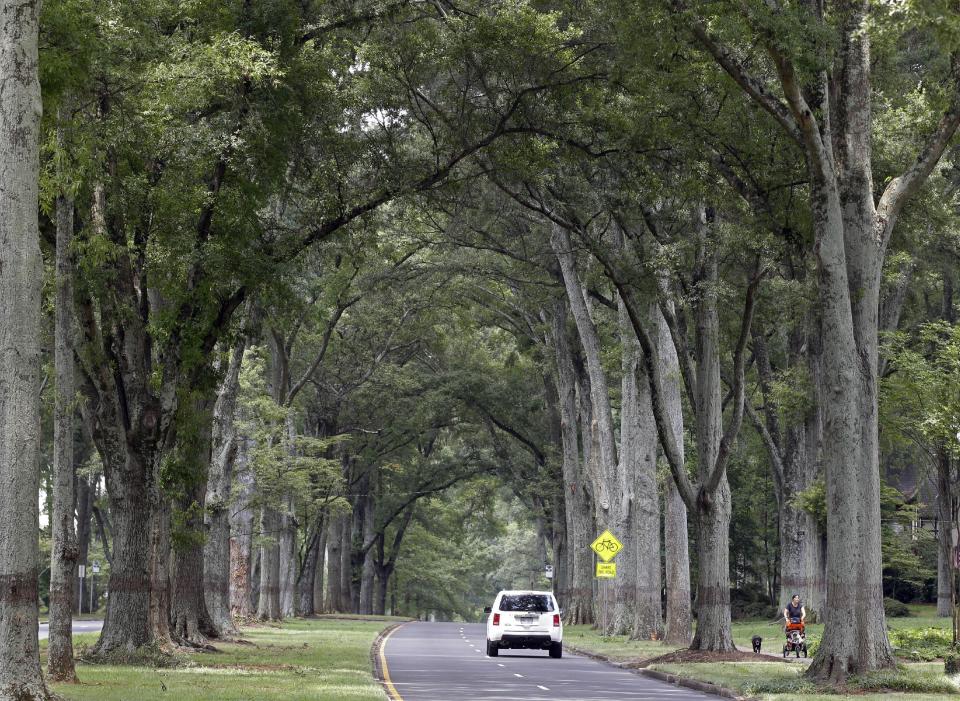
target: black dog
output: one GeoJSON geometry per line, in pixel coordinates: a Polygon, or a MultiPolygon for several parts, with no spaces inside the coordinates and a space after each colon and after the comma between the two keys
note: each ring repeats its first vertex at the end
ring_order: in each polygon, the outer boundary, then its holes
{"type": "Polygon", "coordinates": [[[752,638],[752,643],[753,651],[758,655],[761,651],[762,640],[761,636],[755,635],[752,638]]]}

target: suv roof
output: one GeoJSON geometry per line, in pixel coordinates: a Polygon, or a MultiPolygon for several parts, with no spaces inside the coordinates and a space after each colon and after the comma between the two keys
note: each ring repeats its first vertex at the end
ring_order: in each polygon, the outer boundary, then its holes
{"type": "Polygon", "coordinates": [[[552,596],[554,592],[547,590],[548,591],[534,590],[503,590],[499,592],[499,594],[508,595],[545,595],[552,596]]]}

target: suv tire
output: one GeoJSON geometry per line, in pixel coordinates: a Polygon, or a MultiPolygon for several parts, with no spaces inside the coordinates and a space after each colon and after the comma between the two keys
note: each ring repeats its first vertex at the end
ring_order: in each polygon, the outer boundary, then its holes
{"type": "Polygon", "coordinates": [[[499,649],[496,643],[494,643],[488,640],[486,644],[486,653],[488,657],[497,657],[498,655],[499,649]]]}
{"type": "Polygon", "coordinates": [[[562,658],[562,642],[551,642],[549,650],[549,656],[552,658],[562,658]]]}

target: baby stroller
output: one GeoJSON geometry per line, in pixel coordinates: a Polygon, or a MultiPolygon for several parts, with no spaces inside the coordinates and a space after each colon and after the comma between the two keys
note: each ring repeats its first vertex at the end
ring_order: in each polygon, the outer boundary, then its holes
{"type": "Polygon", "coordinates": [[[799,659],[801,652],[806,659],[808,652],[805,634],[805,625],[799,617],[793,617],[788,620],[785,628],[786,640],[783,649],[783,657],[786,658],[790,652],[794,652],[799,659]]]}

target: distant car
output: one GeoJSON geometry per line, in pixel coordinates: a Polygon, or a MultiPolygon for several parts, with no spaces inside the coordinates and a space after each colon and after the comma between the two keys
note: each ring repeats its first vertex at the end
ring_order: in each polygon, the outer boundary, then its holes
{"type": "Polygon", "coordinates": [[[560,610],[552,591],[501,591],[497,596],[493,606],[484,609],[488,615],[486,636],[487,656],[496,657],[500,649],[547,649],[551,658],[561,658],[563,630],[560,610]]]}

